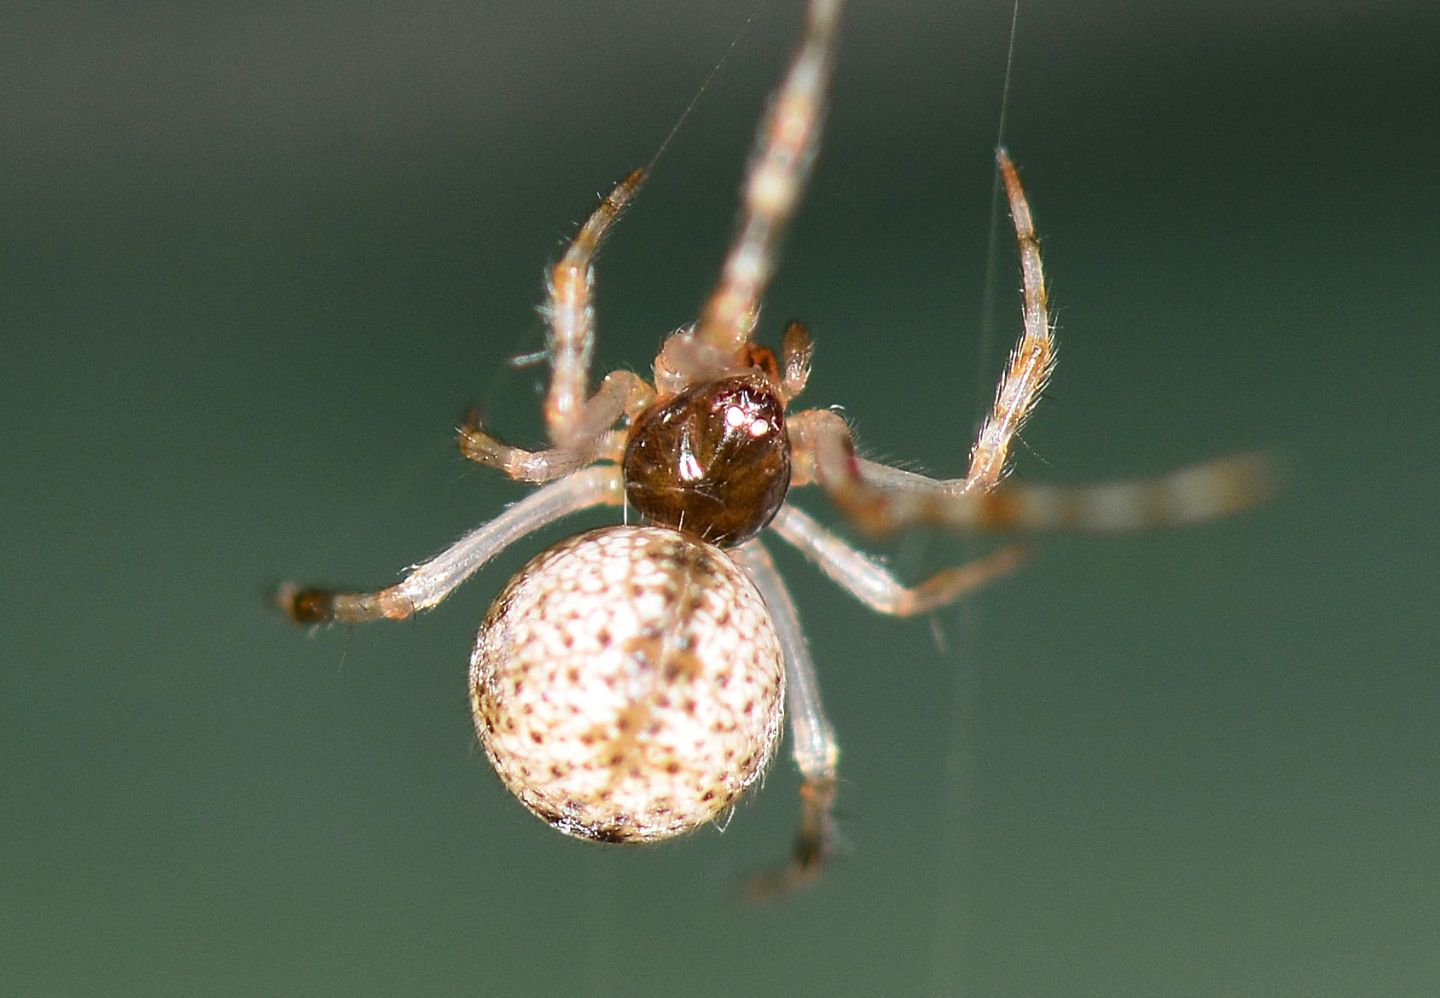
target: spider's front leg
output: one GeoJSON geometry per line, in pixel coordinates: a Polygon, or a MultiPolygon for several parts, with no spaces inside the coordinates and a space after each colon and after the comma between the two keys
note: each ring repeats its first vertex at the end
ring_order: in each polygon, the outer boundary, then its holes
{"type": "Polygon", "coordinates": [[[622,418],[635,416],[654,399],[654,391],[642,378],[626,370],[610,372],[592,396],[586,396],[594,340],[592,294],[594,279],[594,259],[605,236],[638,191],[646,174],[636,169],[602,200],[573,238],[559,262],[551,270],[547,278],[548,301],[544,309],[550,328],[547,345],[552,371],[544,408],[547,430],[554,448],[529,450],[504,443],[483,429],[477,411],[472,408],[459,432],[460,453],[474,462],[499,469],[511,478],[529,482],[552,481],[601,459],[615,460],[621,445],[613,429],[622,418]]]}
{"type": "Polygon", "coordinates": [[[857,525],[874,534],[890,533],[916,523],[968,530],[1061,529],[1095,532],[1121,532],[1216,518],[1254,505],[1270,495],[1273,480],[1268,461],[1255,454],[1234,455],[1180,470],[1154,479],[1065,488],[1012,484],[993,492],[1003,477],[1010,444],[1033,409],[1054,366],[1055,348],[1049,321],[1045,281],[1030,209],[1016,170],[1003,148],[996,153],[1016,234],[1022,271],[1024,333],[1012,354],[972,453],[970,468],[965,478],[940,480],[864,460],[856,454],[849,427],[839,415],[827,410],[810,410],[791,416],[790,425],[795,448],[795,485],[816,482],[857,525]]]}
{"type": "Polygon", "coordinates": [[[1053,369],[1055,350],[1048,314],[1048,302],[1039,248],[1028,203],[1015,167],[1002,147],[997,152],[997,162],[1004,184],[1018,243],[1023,283],[1023,334],[1010,356],[990,413],[983,424],[972,453],[970,469],[962,487],[963,492],[983,492],[993,488],[1003,476],[1010,443],[1032,411],[1053,369]]]}
{"type": "Polygon", "coordinates": [[[463,457],[482,465],[497,468],[512,479],[533,483],[552,481],[570,474],[597,461],[618,462],[624,447],[624,433],[610,428],[621,416],[632,417],[654,397],[649,387],[628,372],[618,371],[608,376],[592,399],[592,412],[612,415],[584,446],[530,450],[508,444],[487,432],[480,421],[478,409],[471,407],[458,431],[459,446],[463,457]]]}
{"type": "Polygon", "coordinates": [[[721,277],[703,307],[694,330],[670,337],[655,365],[656,387],[667,393],[727,371],[752,334],[761,300],[774,273],[780,242],[804,191],[820,140],[828,82],[836,48],[841,0],[811,0],[807,7],[805,34],[781,85],[775,93],[758,132],[742,190],[741,214],[738,229],[722,266],[721,277]]]}
{"type": "MultiPolygon", "coordinates": [[[[1010,356],[991,409],[972,448],[970,470],[965,478],[943,482],[945,492],[958,495],[981,494],[995,487],[1003,476],[1010,445],[1037,402],[1054,366],[1055,346],[1049,321],[1047,295],[1038,244],[1028,203],[1014,165],[1003,148],[997,151],[997,162],[1005,187],[1020,254],[1023,288],[1023,334],[1010,356]]],[[[861,501],[858,496],[861,480],[844,423],[832,414],[828,420],[822,414],[812,418],[811,442],[822,473],[829,468],[829,474],[816,478],[828,490],[843,487],[852,503],[861,501]]],[[[860,519],[876,530],[892,529],[904,524],[881,525],[886,515],[895,515],[894,510],[887,514],[872,511],[860,519]]],[[[903,477],[905,472],[876,466],[879,477],[903,477]]],[[[871,506],[887,504],[868,502],[871,506]]]]}
{"type": "Polygon", "coordinates": [[[579,450],[560,448],[529,450],[507,444],[485,431],[480,422],[477,409],[471,408],[458,431],[460,451],[464,457],[481,465],[497,468],[511,479],[533,483],[540,483],[562,478],[599,460],[617,461],[623,449],[623,435],[617,431],[610,431],[598,438],[593,447],[579,450]]]}
{"type": "Polygon", "coordinates": [[[546,312],[550,325],[548,348],[553,371],[545,405],[545,420],[552,442],[562,449],[583,449],[615,424],[622,414],[636,412],[648,402],[652,392],[642,379],[628,372],[613,372],[594,398],[587,398],[587,383],[594,341],[592,294],[594,282],[594,259],[605,236],[634,197],[646,177],[643,169],[633,171],[600,203],[573,238],[566,251],[549,275],[546,312]]]}

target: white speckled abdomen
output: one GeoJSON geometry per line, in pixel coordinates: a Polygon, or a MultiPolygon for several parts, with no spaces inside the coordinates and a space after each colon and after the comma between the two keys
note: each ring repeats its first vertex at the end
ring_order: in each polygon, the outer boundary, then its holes
{"type": "Polygon", "coordinates": [[[778,742],[784,704],[784,670],[779,641],[763,600],[749,579],[722,550],[670,529],[628,526],[597,529],[559,542],[528,563],[498,596],[481,627],[470,665],[471,697],[477,731],[495,769],[508,788],[534,813],[568,835],[612,842],[645,842],[679,835],[721,815],[763,771],[778,742]]]}

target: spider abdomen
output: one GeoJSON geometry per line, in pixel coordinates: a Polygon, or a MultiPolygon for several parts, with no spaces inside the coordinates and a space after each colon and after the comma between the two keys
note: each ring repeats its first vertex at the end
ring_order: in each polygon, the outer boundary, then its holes
{"type": "Polygon", "coordinates": [[[763,771],[778,741],[783,712],[784,670],[779,641],[762,598],[748,577],[719,549],[672,530],[650,527],[609,527],[574,536],[541,553],[516,575],[493,604],[480,630],[471,660],[470,689],[476,727],[490,760],[506,786],[534,813],[570,836],[616,842],[645,842],[679,835],[720,816],[763,771]]]}

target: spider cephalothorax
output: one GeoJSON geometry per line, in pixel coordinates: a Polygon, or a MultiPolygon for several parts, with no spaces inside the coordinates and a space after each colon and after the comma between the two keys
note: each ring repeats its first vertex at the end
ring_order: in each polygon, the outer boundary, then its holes
{"type": "Polygon", "coordinates": [[[668,337],[654,363],[654,384],[628,371],[614,371],[590,392],[593,264],[601,240],[639,190],[644,172],[631,173],[597,207],[548,274],[551,380],[544,408],[550,447],[532,451],[500,442],[471,418],[460,430],[461,453],[521,481],[547,483],[384,590],[353,593],[285,586],[278,602],[297,623],[401,619],[436,605],[501,549],[550,522],[593,505],[632,506],[646,524],[603,528],[564,540],[536,557],[507,585],[483,622],[470,660],[470,695],[477,732],[504,784],[533,812],[567,835],[636,843],[674,836],[721,817],[762,772],[777,742],[782,712],[788,713],[793,755],[803,777],[801,830],[791,863],[765,885],[776,889],[810,877],[829,853],[839,748],[820,701],[816,671],[793,604],[758,535],[768,526],[873,610],[898,615],[919,614],[957,598],[1018,565],[1019,549],[1007,548],[909,587],[792,504],[792,487],[817,485],[851,521],[876,534],[922,524],[980,530],[1055,529],[1114,531],[1207,519],[1254,504],[1265,492],[1264,464],[1253,457],[1227,458],[1153,480],[1064,489],[1001,484],[1011,444],[1053,370],[1054,350],[1039,249],[1020,177],[1002,148],[996,156],[1019,246],[1023,329],[961,478],[939,480],[858,457],[847,422],[830,408],[786,412],[808,377],[812,347],[803,326],[790,324],[779,359],[751,339],[782,232],[800,196],[816,151],[840,0],[811,0],[803,39],[762,123],[742,195],[741,222],[718,283],[695,322],[668,337]]]}
{"type": "Polygon", "coordinates": [[[757,535],[777,514],[788,490],[791,476],[790,442],[785,428],[784,405],[771,382],[757,371],[699,384],[649,407],[635,419],[629,433],[622,464],[627,500],[648,522],[685,531],[718,546],[735,546],[757,535]]]}

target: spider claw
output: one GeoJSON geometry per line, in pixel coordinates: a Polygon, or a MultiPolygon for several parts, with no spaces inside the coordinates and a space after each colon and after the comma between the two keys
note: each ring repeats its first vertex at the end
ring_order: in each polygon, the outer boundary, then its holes
{"type": "Polygon", "coordinates": [[[296,584],[287,582],[279,586],[274,596],[275,605],[295,624],[306,625],[325,623],[334,619],[334,591],[316,588],[302,588],[296,584]]]}
{"type": "Polygon", "coordinates": [[[802,809],[801,827],[794,844],[789,863],[782,867],[752,876],[745,885],[745,896],[752,904],[772,901],[816,883],[827,868],[834,853],[834,835],[833,808],[837,784],[833,777],[807,779],[801,787],[802,809]]]}
{"type": "Polygon", "coordinates": [[[833,850],[829,842],[803,834],[796,839],[790,862],[784,866],[751,876],[744,885],[745,900],[750,903],[766,903],[778,900],[815,884],[828,867],[833,850]]]}

